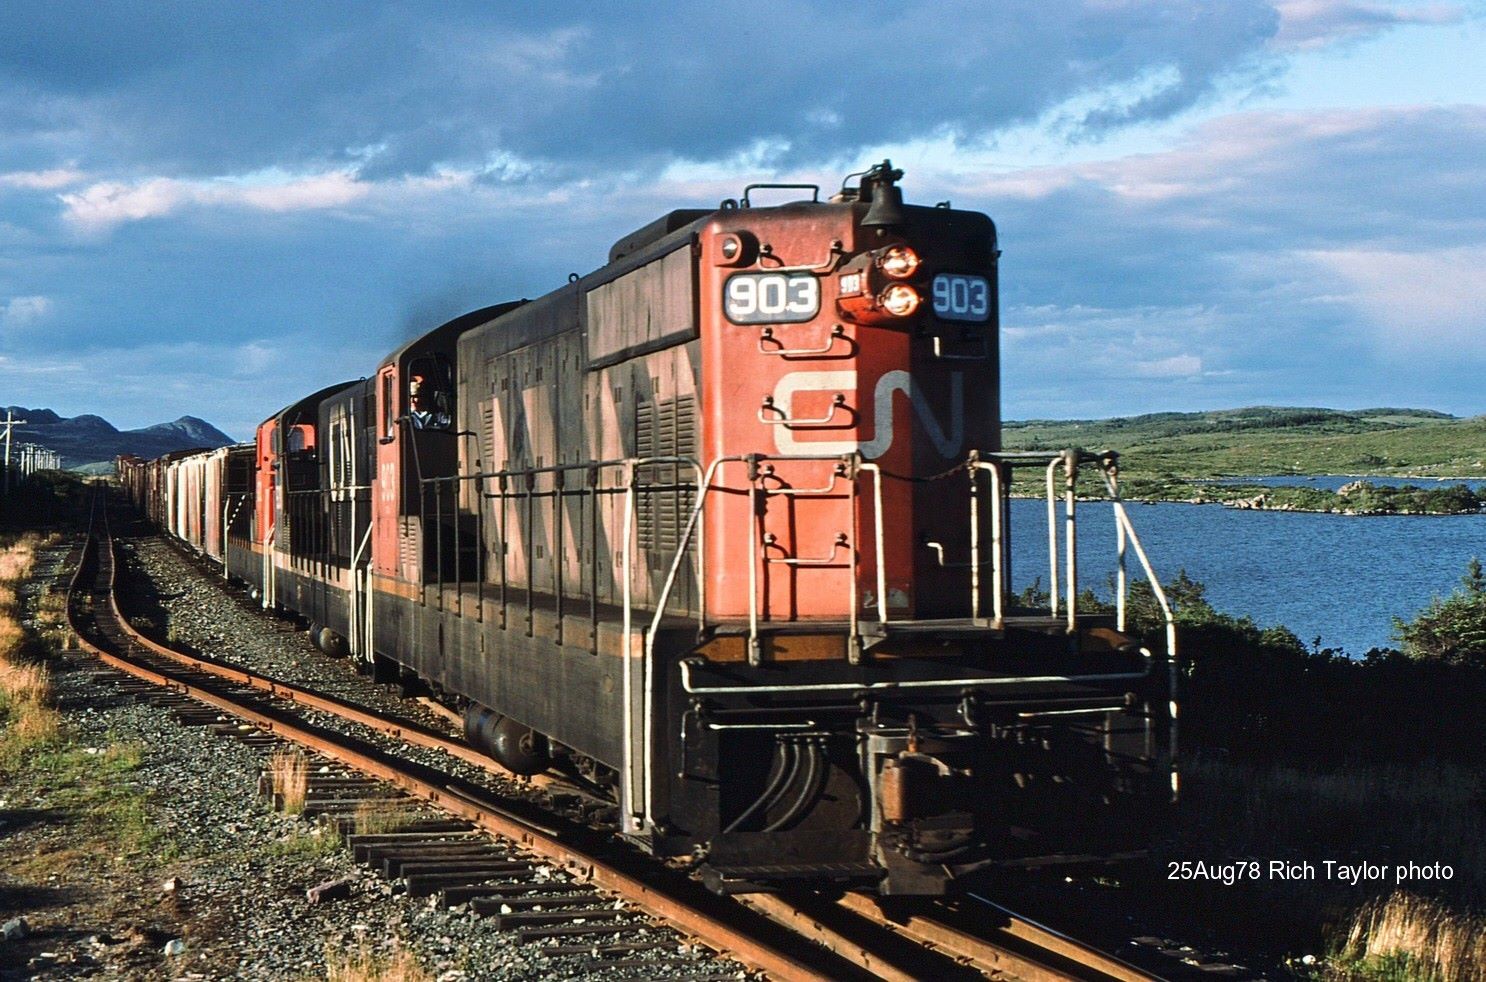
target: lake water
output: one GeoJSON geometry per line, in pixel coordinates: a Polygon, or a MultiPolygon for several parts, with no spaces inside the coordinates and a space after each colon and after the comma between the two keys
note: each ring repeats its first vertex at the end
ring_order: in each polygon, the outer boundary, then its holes
{"type": "MultiPolygon", "coordinates": [[[[1361,657],[1370,647],[1391,645],[1392,617],[1411,618],[1434,598],[1452,593],[1472,556],[1486,560],[1486,516],[1353,516],[1229,509],[1218,505],[1127,504],[1129,515],[1159,577],[1168,582],[1184,567],[1189,576],[1205,585],[1207,599],[1220,612],[1251,615],[1261,626],[1284,624],[1309,645],[1319,635],[1323,644],[1361,657]]],[[[1114,525],[1109,505],[1089,502],[1078,505],[1080,582],[1105,597],[1114,568],[1114,525]]],[[[1045,501],[1018,498],[1012,502],[1014,588],[1020,590],[1039,576],[1045,588],[1048,578],[1045,501]]],[[[1128,563],[1132,577],[1141,575],[1133,550],[1128,563]]]]}

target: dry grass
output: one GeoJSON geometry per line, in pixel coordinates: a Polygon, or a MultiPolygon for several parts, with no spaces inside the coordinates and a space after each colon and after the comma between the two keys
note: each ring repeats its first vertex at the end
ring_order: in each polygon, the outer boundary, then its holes
{"type": "Polygon", "coordinates": [[[49,670],[43,665],[0,661],[0,694],[13,703],[35,703],[46,705],[51,701],[53,693],[49,670]]]}
{"type": "Polygon", "coordinates": [[[406,811],[390,807],[386,804],[375,799],[367,799],[358,804],[354,817],[355,834],[364,835],[377,835],[393,833],[402,829],[410,823],[410,817],[406,811]]]}
{"type": "Polygon", "coordinates": [[[48,587],[41,593],[36,606],[38,623],[45,629],[57,629],[66,626],[67,592],[48,587]]]}
{"type": "Polygon", "coordinates": [[[433,978],[419,963],[413,955],[404,949],[398,948],[387,954],[377,954],[364,945],[354,951],[344,952],[332,950],[327,952],[326,977],[328,982],[430,982],[433,978]]]}
{"type": "MultiPolygon", "coordinates": [[[[1183,801],[1172,836],[1161,850],[1163,860],[1185,860],[1215,856],[1311,863],[1316,872],[1311,878],[1245,880],[1226,886],[1206,879],[1176,884],[1154,875],[1146,885],[1195,926],[1245,938],[1277,953],[1362,951],[1354,941],[1353,915],[1362,905],[1383,905],[1394,890],[1406,888],[1435,904],[1441,920],[1469,924],[1486,896],[1486,774],[1477,769],[1436,762],[1410,766],[1357,763],[1326,768],[1247,764],[1214,755],[1192,754],[1183,761],[1183,801]],[[1383,875],[1355,885],[1327,872],[1326,860],[1352,865],[1365,861],[1384,867],[1383,875]],[[1396,879],[1396,865],[1412,861],[1422,866],[1447,865],[1454,870],[1452,879],[1396,879]]],[[[1336,962],[1335,978],[1398,981],[1433,977],[1402,955],[1371,956],[1359,953],[1336,962]]],[[[1384,908],[1368,906],[1368,918],[1384,908]]]]}
{"type": "Polygon", "coordinates": [[[10,738],[17,748],[33,748],[52,744],[60,740],[62,727],[60,714],[54,709],[47,706],[27,706],[14,720],[10,726],[10,738]]]}
{"type": "Polygon", "coordinates": [[[1442,982],[1470,982],[1486,978],[1486,920],[1454,913],[1441,904],[1400,891],[1382,901],[1367,905],[1355,914],[1341,957],[1333,967],[1332,976],[1344,979],[1405,978],[1438,980],[1442,982]]]}
{"type": "Polygon", "coordinates": [[[20,623],[13,618],[13,606],[0,606],[0,659],[9,659],[20,653],[21,648],[25,640],[25,635],[20,623]]]}
{"type": "Polygon", "coordinates": [[[0,582],[14,583],[24,580],[29,577],[34,566],[36,545],[39,540],[33,535],[28,534],[0,552],[0,582]]]}
{"type": "Polygon", "coordinates": [[[17,586],[34,570],[36,535],[27,535],[0,549],[0,724],[0,760],[12,761],[25,751],[54,743],[60,737],[61,719],[54,707],[54,695],[50,675],[45,666],[23,658],[28,637],[18,618],[17,586]]]}
{"type": "Polygon", "coordinates": [[[307,793],[308,781],[308,761],[304,754],[295,748],[275,751],[268,763],[268,770],[272,784],[272,790],[279,804],[280,810],[288,814],[299,814],[303,812],[307,793]]]}

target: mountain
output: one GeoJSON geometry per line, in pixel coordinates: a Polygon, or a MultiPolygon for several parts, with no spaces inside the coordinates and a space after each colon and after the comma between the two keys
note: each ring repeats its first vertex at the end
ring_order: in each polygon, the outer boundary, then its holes
{"type": "Polygon", "coordinates": [[[37,444],[58,452],[66,469],[91,464],[111,464],[117,456],[128,453],[149,459],[176,450],[222,447],[236,442],[207,422],[191,415],[173,421],[136,429],[121,431],[101,416],[86,414],[66,419],[46,408],[0,407],[0,414],[8,410],[18,419],[26,420],[25,425],[17,428],[12,438],[15,445],[26,443],[37,444]]]}
{"type": "Polygon", "coordinates": [[[206,421],[194,416],[184,416],[171,422],[158,424],[127,432],[155,437],[180,439],[190,446],[207,446],[216,447],[232,444],[232,439],[206,421]]]}

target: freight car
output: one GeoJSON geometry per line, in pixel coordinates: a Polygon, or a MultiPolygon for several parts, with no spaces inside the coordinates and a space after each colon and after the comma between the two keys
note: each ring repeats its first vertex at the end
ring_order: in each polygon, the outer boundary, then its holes
{"type": "Polygon", "coordinates": [[[615,244],[605,266],[537,299],[484,308],[448,322],[391,353],[368,378],[325,388],[266,419],[251,446],[121,468],[127,489],[160,525],[223,563],[269,606],[310,620],[320,643],[383,671],[413,674],[465,707],[468,736],[515,772],[564,769],[613,794],[622,833],[658,854],[697,856],[709,885],[725,892],[824,879],[900,894],[938,894],[971,869],[1116,853],[1139,845],[1174,793],[1175,637],[1168,613],[1167,651],[1152,653],[1124,629],[1127,551],[1146,561],[1118,497],[1114,454],[1001,452],[996,226],[978,212],[904,205],[896,171],[885,161],[833,196],[755,208],[756,185],[716,209],[674,211],[615,244]],[[1118,614],[1098,616],[1078,611],[1076,513],[1080,473],[1111,496],[1118,524],[1118,614]],[[1010,589],[1012,475],[1030,467],[1048,491],[1050,605],[1024,610],[1010,589]]]}

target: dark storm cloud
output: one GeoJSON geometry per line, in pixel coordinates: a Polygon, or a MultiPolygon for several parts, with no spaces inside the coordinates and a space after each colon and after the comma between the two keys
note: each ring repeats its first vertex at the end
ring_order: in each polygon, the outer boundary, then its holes
{"type": "Polygon", "coordinates": [[[14,138],[0,156],[12,168],[35,166],[60,152],[116,173],[222,174],[271,167],[362,165],[366,177],[425,172],[438,163],[481,164],[499,153],[558,170],[611,166],[628,169],[675,159],[714,160],[769,144],[780,163],[832,160],[866,145],[945,133],[974,142],[1010,122],[1031,120],[1078,94],[1107,92],[1076,112],[1070,125],[1095,128],[1170,115],[1204,97],[1219,78],[1252,68],[1280,25],[1276,11],[1260,0],[1054,3],[1020,0],[991,5],[966,1],[852,6],[824,3],[759,6],[741,3],[545,6],[305,4],[30,4],[8,10],[0,37],[0,125],[14,138]],[[1110,91],[1135,86],[1129,98],[1110,91]]]}

